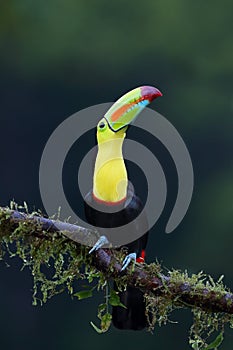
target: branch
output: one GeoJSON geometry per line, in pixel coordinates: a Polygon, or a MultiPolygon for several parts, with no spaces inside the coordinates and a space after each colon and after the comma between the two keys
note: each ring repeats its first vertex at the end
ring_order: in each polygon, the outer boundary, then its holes
{"type": "MultiPolygon", "coordinates": [[[[217,330],[221,330],[220,334],[213,343],[216,349],[221,340],[225,323],[233,324],[233,294],[222,284],[222,277],[216,282],[210,277],[201,272],[190,277],[187,273],[176,270],[168,271],[166,276],[158,263],[146,264],[136,264],[121,273],[122,260],[127,252],[123,250],[107,249],[100,249],[92,254],[88,254],[89,248],[96,242],[100,235],[97,231],[88,229],[80,226],[43,217],[37,213],[30,214],[10,208],[0,208],[0,258],[4,256],[6,249],[13,256],[19,256],[23,261],[23,265],[31,268],[34,281],[34,305],[38,300],[38,293],[42,294],[42,302],[67,288],[70,294],[77,296],[81,299],[85,295],[92,296],[93,287],[87,294],[85,290],[74,294],[73,287],[73,282],[78,279],[87,279],[90,284],[98,278],[97,289],[103,288],[110,279],[114,279],[120,291],[128,285],[138,287],[145,293],[146,309],[150,330],[157,323],[161,324],[167,322],[169,313],[176,308],[189,307],[194,315],[194,323],[191,329],[190,343],[194,349],[207,349],[206,336],[217,330]],[[42,271],[44,266],[51,269],[51,258],[55,272],[50,280],[42,271]]],[[[98,316],[101,320],[101,332],[105,331],[109,328],[112,316],[107,313],[104,317],[99,310],[98,316]],[[108,320],[107,326],[104,320],[108,320]]]]}
{"type": "MultiPolygon", "coordinates": [[[[196,306],[206,311],[217,312],[222,312],[230,314],[233,314],[233,293],[222,290],[214,290],[216,285],[197,286],[192,280],[186,276],[186,280],[173,278],[162,274],[161,273],[153,274],[146,269],[145,263],[143,267],[135,267],[133,273],[127,273],[127,283],[132,286],[138,286],[143,292],[150,292],[157,296],[165,297],[169,296],[174,302],[184,304],[190,307],[196,306]]],[[[113,268],[110,275],[113,279],[118,274],[120,274],[121,266],[122,265],[115,261],[114,256],[111,252],[101,249],[96,252],[94,264],[100,271],[108,271],[109,267],[113,268]],[[112,259],[114,263],[112,266],[112,259]]]]}
{"type": "MultiPolygon", "coordinates": [[[[159,271],[152,272],[154,270],[147,267],[151,265],[141,264],[136,265],[133,272],[130,271],[121,273],[121,264],[116,257],[116,251],[107,249],[99,249],[92,257],[92,263],[97,269],[113,279],[120,276],[125,276],[127,284],[138,287],[145,292],[150,292],[157,296],[169,297],[177,303],[184,303],[190,307],[197,306],[207,311],[228,313],[233,315],[233,293],[216,288],[216,284],[212,282],[212,286],[209,282],[205,285],[194,283],[192,279],[187,276],[179,279],[172,276],[166,276],[159,271]]],[[[10,210],[7,208],[1,208],[1,217],[5,213],[8,217],[8,223],[10,230],[17,228],[20,223],[31,224],[33,229],[30,233],[31,236],[45,238],[44,231],[47,233],[53,233],[60,232],[71,240],[78,241],[83,241],[95,243],[99,236],[96,231],[93,231],[80,226],[57,220],[53,220],[36,215],[30,215],[14,210],[10,210]]],[[[4,222],[4,231],[6,231],[6,221],[1,220],[0,225],[0,233],[4,222]]]]}

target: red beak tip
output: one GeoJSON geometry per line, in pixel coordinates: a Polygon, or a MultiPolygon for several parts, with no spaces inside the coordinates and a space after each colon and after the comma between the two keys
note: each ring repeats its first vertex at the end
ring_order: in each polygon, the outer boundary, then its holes
{"type": "Polygon", "coordinates": [[[156,98],[164,95],[156,88],[151,86],[142,86],[141,89],[142,95],[145,96],[149,96],[150,101],[151,101],[156,98]]]}

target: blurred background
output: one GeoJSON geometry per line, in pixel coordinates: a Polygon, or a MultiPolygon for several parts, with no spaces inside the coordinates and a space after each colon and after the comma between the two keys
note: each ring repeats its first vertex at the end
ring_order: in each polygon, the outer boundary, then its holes
{"type": "MultiPolygon", "coordinates": [[[[232,255],[233,237],[233,162],[232,158],[233,136],[233,58],[232,25],[233,2],[226,0],[220,2],[209,0],[204,1],[168,0],[126,2],[121,0],[111,2],[106,0],[92,1],[77,0],[55,1],[10,0],[1,3],[0,18],[0,62],[1,136],[0,140],[1,158],[0,189],[1,206],[8,205],[13,198],[18,204],[26,201],[31,209],[44,209],[39,192],[38,175],[41,153],[52,131],[66,118],[77,111],[91,105],[115,100],[126,91],[141,85],[155,85],[165,94],[151,106],[167,118],[177,129],[188,147],[194,167],[195,185],[192,203],[183,221],[173,234],[165,235],[164,229],[174,202],[177,189],[177,179],[174,165],[162,147],[155,142],[152,148],[164,167],[168,183],[168,200],[162,216],[151,234],[148,255],[149,262],[157,258],[168,268],[187,269],[190,274],[202,270],[216,278],[224,273],[226,285],[233,289],[232,255]]],[[[155,329],[154,335],[144,332],[121,332],[112,328],[107,334],[99,335],[91,327],[88,321],[94,321],[97,325],[96,308],[103,295],[82,301],[73,300],[66,294],[54,297],[43,307],[32,307],[32,278],[28,270],[20,271],[21,263],[16,259],[11,259],[8,269],[4,263],[0,264],[0,284],[1,316],[0,320],[1,348],[6,350],[25,349],[80,349],[84,348],[106,349],[131,348],[135,350],[152,347],[159,349],[188,349],[188,334],[191,323],[191,314],[189,310],[180,310],[171,315],[171,320],[179,322],[155,329]]],[[[67,195],[73,203],[77,198],[73,187],[74,176],[72,170],[76,164],[74,152],[65,174],[67,195]]],[[[227,328],[223,349],[232,350],[233,332],[227,328]]],[[[130,171],[132,183],[134,173],[130,171]]]]}

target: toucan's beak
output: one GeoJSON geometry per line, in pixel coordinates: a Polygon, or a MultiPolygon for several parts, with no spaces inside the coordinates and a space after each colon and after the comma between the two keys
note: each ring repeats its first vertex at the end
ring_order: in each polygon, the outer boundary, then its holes
{"type": "Polygon", "coordinates": [[[134,89],[128,92],[115,102],[104,116],[108,123],[110,128],[115,132],[130,124],[145,107],[156,98],[163,95],[157,88],[150,86],[143,86],[134,89]]]}

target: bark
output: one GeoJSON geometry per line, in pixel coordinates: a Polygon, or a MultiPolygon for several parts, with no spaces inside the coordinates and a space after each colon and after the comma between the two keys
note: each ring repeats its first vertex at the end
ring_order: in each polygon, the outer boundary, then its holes
{"type": "MultiPolygon", "coordinates": [[[[149,292],[156,296],[172,299],[175,304],[185,305],[191,308],[198,307],[204,311],[217,312],[221,312],[229,314],[233,314],[233,294],[229,291],[208,285],[209,284],[196,286],[187,276],[187,280],[175,279],[158,272],[151,273],[150,265],[144,264],[136,265],[133,271],[128,271],[121,272],[121,265],[117,259],[115,250],[107,249],[100,249],[93,254],[92,264],[107,276],[114,279],[124,276],[128,285],[136,286],[145,292],[149,292]]],[[[16,210],[10,210],[7,208],[0,208],[2,213],[7,213],[7,220],[4,220],[4,227],[1,219],[0,222],[0,238],[2,230],[6,231],[8,225],[8,230],[14,230],[21,223],[31,223],[35,225],[36,229],[30,231],[30,235],[40,238],[45,238],[44,231],[52,235],[57,232],[60,232],[69,238],[77,242],[83,241],[95,243],[99,236],[97,232],[80,226],[56,220],[52,220],[41,216],[25,214],[16,210]]]]}

